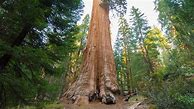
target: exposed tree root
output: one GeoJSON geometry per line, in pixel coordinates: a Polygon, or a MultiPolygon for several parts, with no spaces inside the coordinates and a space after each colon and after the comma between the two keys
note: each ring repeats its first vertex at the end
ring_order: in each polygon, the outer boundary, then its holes
{"type": "Polygon", "coordinates": [[[102,103],[107,104],[115,104],[116,103],[116,99],[114,95],[110,92],[108,93],[107,94],[102,96],[102,103]]]}
{"type": "MultiPolygon", "coordinates": [[[[86,90],[89,88],[85,88],[85,90],[79,91],[77,92],[76,88],[75,90],[71,89],[73,90],[68,90],[65,94],[63,98],[67,98],[67,99],[72,101],[72,103],[80,105],[81,104],[87,104],[92,101],[100,100],[102,103],[107,104],[115,104],[116,102],[116,98],[114,94],[112,92],[114,91],[115,92],[115,88],[113,88],[114,90],[112,91],[106,90],[106,92],[104,88],[102,91],[103,92],[101,92],[94,90],[86,90]]],[[[84,88],[80,88],[78,89],[82,89],[84,88]]]]}

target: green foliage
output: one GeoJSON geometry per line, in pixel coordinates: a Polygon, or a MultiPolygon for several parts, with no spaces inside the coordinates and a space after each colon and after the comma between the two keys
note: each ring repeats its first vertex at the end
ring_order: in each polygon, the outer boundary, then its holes
{"type": "Polygon", "coordinates": [[[114,11],[120,16],[120,15],[124,15],[126,13],[127,9],[127,1],[125,0],[101,0],[103,4],[108,4],[110,9],[114,11]]]}
{"type": "MultiPolygon", "coordinates": [[[[146,91],[143,89],[147,87],[145,83],[145,82],[150,80],[150,63],[146,60],[150,59],[149,62],[158,62],[160,54],[158,50],[159,48],[163,49],[165,44],[166,45],[165,39],[162,34],[160,30],[155,27],[155,28],[150,29],[145,18],[144,14],[142,14],[138,8],[132,7],[131,13],[131,17],[129,24],[126,19],[122,16],[119,20],[119,27],[117,39],[115,45],[115,59],[117,71],[117,74],[118,80],[122,90],[128,90],[133,91],[137,89],[138,91],[142,92],[146,91]],[[145,48],[148,51],[144,52],[145,48]],[[129,29],[129,25],[131,25],[129,29]]],[[[158,67],[159,66],[154,66],[154,68],[158,67]]]]}
{"type": "MultiPolygon", "coordinates": [[[[29,106],[23,106],[19,105],[15,108],[20,109],[64,109],[64,108],[63,104],[53,103],[48,103],[50,102],[46,103],[40,103],[40,104],[36,106],[32,106],[28,105],[29,106]]],[[[16,109],[14,108],[8,108],[11,109],[16,109]]]]}
{"type": "Polygon", "coordinates": [[[170,36],[170,37],[177,46],[184,47],[192,51],[193,47],[193,34],[194,36],[193,30],[194,26],[193,25],[193,21],[192,19],[194,18],[193,14],[194,8],[193,10],[194,2],[191,0],[180,0],[176,1],[172,0],[156,0],[156,9],[160,12],[159,15],[160,23],[161,21],[162,25],[166,31],[170,36]],[[173,34],[169,34],[172,33],[173,31],[173,34]]]}
{"type": "Polygon", "coordinates": [[[89,27],[90,17],[88,13],[84,18],[81,25],[79,25],[79,29],[80,29],[79,33],[77,34],[80,39],[78,41],[80,42],[80,46],[81,48],[79,49],[83,50],[86,46],[86,39],[88,32],[89,27]]]}
{"type": "Polygon", "coordinates": [[[191,84],[184,80],[185,79],[181,77],[177,77],[177,79],[169,81],[163,81],[161,77],[160,80],[155,80],[148,82],[147,83],[148,86],[146,90],[145,88],[145,93],[144,93],[147,97],[151,98],[152,102],[157,105],[159,109],[192,109],[194,104],[193,97],[194,97],[190,91],[194,89],[189,89],[187,88],[192,87],[193,84],[191,84]]]}
{"type": "Polygon", "coordinates": [[[69,58],[70,56],[70,60],[69,64],[67,64],[69,68],[68,69],[68,74],[65,76],[67,76],[65,81],[66,83],[70,83],[74,82],[77,77],[78,77],[80,70],[83,57],[83,52],[86,46],[86,39],[88,32],[89,28],[90,16],[87,14],[84,18],[81,24],[79,26],[78,24],[79,32],[76,34],[75,35],[77,39],[76,40],[76,44],[77,48],[72,52],[70,53],[69,58]]]}
{"type": "Polygon", "coordinates": [[[161,30],[156,27],[150,28],[144,15],[139,9],[132,7],[131,14],[131,18],[129,23],[122,17],[120,20],[118,35],[115,45],[115,58],[117,70],[118,79],[121,87],[126,91],[126,87],[129,83],[126,84],[127,78],[126,76],[130,76],[129,80],[134,82],[130,83],[130,87],[137,88],[139,94],[142,94],[150,99],[152,103],[156,105],[159,109],[192,109],[194,106],[194,99],[193,78],[194,73],[193,66],[193,38],[193,31],[192,24],[190,20],[192,17],[191,13],[192,7],[193,2],[184,0],[177,1],[169,0],[156,0],[156,7],[159,12],[160,21],[162,24],[163,28],[166,32],[165,36],[163,35],[161,30]],[[131,75],[127,75],[126,68],[130,68],[131,75]],[[126,63],[126,59],[129,59],[128,63],[126,63]]]}
{"type": "Polygon", "coordinates": [[[131,23],[132,29],[134,31],[132,31],[134,35],[132,35],[136,38],[137,42],[138,43],[142,43],[145,38],[147,33],[150,28],[150,25],[149,27],[148,22],[145,15],[143,15],[145,14],[141,12],[138,8],[132,7],[131,10],[131,19],[130,19],[132,23],[132,25],[131,23]]]}
{"type": "MultiPolygon", "coordinates": [[[[119,83],[123,91],[124,90],[128,90],[130,89],[131,91],[138,87],[137,81],[141,81],[143,79],[142,77],[149,73],[149,63],[146,61],[151,58],[150,56],[154,55],[155,52],[153,52],[145,53],[144,50],[149,47],[147,47],[148,43],[144,43],[146,39],[148,42],[148,37],[149,27],[146,20],[144,15],[138,8],[132,7],[131,14],[131,18],[129,24],[127,21],[123,16],[119,20],[119,27],[118,34],[115,46],[115,57],[117,72],[119,83]],[[127,86],[128,88],[125,87],[127,86]]],[[[150,34],[149,38],[150,37],[155,37],[156,34],[150,34]]],[[[154,45],[154,43],[153,43],[149,45],[154,45]]],[[[156,58],[159,54],[155,54],[157,55],[156,58]]],[[[148,61],[152,61],[154,60],[150,60],[148,61]]]]}
{"type": "Polygon", "coordinates": [[[161,109],[192,109],[194,105],[193,96],[194,98],[194,89],[192,88],[193,84],[193,77],[190,75],[193,75],[193,69],[191,68],[191,64],[188,64],[189,60],[188,54],[182,51],[182,52],[177,49],[176,49],[169,51],[169,55],[166,55],[167,59],[163,62],[164,66],[159,69],[154,75],[148,76],[149,80],[150,81],[144,81],[145,85],[143,93],[152,100],[154,104],[155,104],[161,109]]]}
{"type": "Polygon", "coordinates": [[[78,47],[76,43],[77,38],[76,34],[80,31],[76,24],[80,17],[82,10],[83,5],[81,0],[24,0],[5,0],[0,2],[0,79],[0,108],[5,108],[5,106],[14,106],[26,104],[35,104],[37,105],[43,102],[54,101],[58,99],[63,88],[63,80],[67,69],[64,63],[65,62],[69,61],[69,54],[75,51],[78,47]]]}

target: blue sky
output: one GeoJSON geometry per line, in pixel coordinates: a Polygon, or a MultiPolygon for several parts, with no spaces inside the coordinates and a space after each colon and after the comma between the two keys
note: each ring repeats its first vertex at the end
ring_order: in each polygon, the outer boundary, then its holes
{"type": "MultiPolygon", "coordinates": [[[[133,6],[140,9],[141,12],[144,13],[147,18],[148,21],[150,26],[155,26],[160,28],[160,25],[157,20],[158,16],[158,13],[153,9],[155,8],[154,4],[154,0],[127,0],[128,6],[127,6],[128,8],[126,16],[126,19],[129,20],[129,16],[131,7],[133,6]]],[[[116,17],[112,17],[110,14],[111,26],[112,40],[113,44],[116,38],[118,27],[118,18],[116,17]]],[[[84,13],[82,17],[82,18],[87,14],[91,14],[92,8],[92,1],[94,0],[83,0],[85,6],[84,9],[84,13]]]]}

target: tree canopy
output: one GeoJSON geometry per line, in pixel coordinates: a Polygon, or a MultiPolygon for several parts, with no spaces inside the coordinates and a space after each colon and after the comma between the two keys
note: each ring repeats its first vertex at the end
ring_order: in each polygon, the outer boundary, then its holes
{"type": "Polygon", "coordinates": [[[122,15],[126,13],[127,9],[127,1],[125,0],[101,0],[102,4],[101,2],[101,6],[106,5],[108,5],[111,10],[115,11],[118,15],[122,15]]]}
{"type": "Polygon", "coordinates": [[[0,105],[2,109],[5,105],[14,104],[26,104],[41,100],[54,100],[58,95],[58,89],[62,86],[56,85],[58,81],[54,82],[52,79],[52,75],[60,75],[64,72],[59,64],[66,59],[69,53],[74,51],[76,45],[75,44],[76,39],[75,35],[79,29],[76,24],[80,18],[82,11],[83,5],[82,1],[78,0],[13,0],[4,0],[0,2],[0,94],[0,105]],[[50,86],[49,83],[53,85],[54,86],[50,86]]]}
{"type": "Polygon", "coordinates": [[[161,23],[162,29],[155,26],[149,26],[148,22],[145,15],[137,8],[133,7],[131,8],[130,19],[125,19],[125,17],[121,17],[119,21],[119,27],[117,39],[115,45],[115,59],[116,63],[118,80],[121,87],[123,94],[126,90],[130,90],[130,94],[136,92],[136,91],[141,94],[147,97],[155,104],[157,108],[162,109],[192,109],[194,104],[193,99],[193,88],[191,88],[193,84],[193,29],[192,19],[193,7],[193,1],[189,0],[155,0],[156,9],[159,13],[159,22],[161,23]]]}

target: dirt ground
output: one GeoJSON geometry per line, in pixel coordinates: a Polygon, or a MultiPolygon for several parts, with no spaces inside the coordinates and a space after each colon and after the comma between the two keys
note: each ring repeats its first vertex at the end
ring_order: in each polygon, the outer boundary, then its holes
{"type": "Polygon", "coordinates": [[[129,99],[129,101],[124,101],[123,99],[125,98],[120,96],[118,97],[117,98],[117,102],[116,104],[112,104],[108,105],[104,104],[99,101],[90,102],[90,103],[86,105],[81,105],[83,104],[77,105],[68,103],[64,103],[64,109],[149,109],[149,107],[145,104],[143,103],[144,99],[141,97],[134,97],[129,99]]]}

